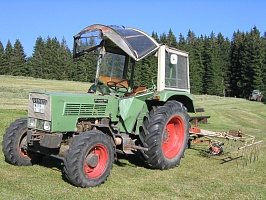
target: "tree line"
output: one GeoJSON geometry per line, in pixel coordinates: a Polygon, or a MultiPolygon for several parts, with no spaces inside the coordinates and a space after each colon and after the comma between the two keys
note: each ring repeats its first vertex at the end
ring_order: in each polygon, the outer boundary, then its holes
{"type": "MultiPolygon", "coordinates": [[[[213,32],[208,36],[196,36],[194,32],[189,30],[186,36],[180,34],[177,38],[170,29],[168,33],[158,34],[153,31],[152,35],[159,43],[163,43],[181,50],[189,52],[190,68],[190,77],[191,93],[196,94],[204,94],[233,97],[247,98],[253,89],[258,89],[262,91],[266,91],[266,32],[262,35],[255,25],[250,31],[246,32],[238,31],[234,32],[231,40],[220,33],[216,36],[213,32]]],[[[27,58],[22,45],[18,38],[15,42],[13,47],[10,41],[8,41],[5,48],[0,40],[0,75],[27,76],[36,78],[66,80],[93,82],[95,75],[97,57],[94,55],[87,54],[74,60],[71,52],[64,38],[59,42],[57,38],[48,38],[37,37],[32,55],[27,58]]],[[[146,58],[137,63],[138,70],[135,75],[135,84],[151,84],[151,77],[156,76],[157,68],[156,60],[153,58],[146,58]]]]}

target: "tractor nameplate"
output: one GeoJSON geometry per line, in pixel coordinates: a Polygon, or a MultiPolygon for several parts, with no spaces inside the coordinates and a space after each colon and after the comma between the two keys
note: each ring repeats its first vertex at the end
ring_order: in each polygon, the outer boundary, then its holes
{"type": "Polygon", "coordinates": [[[94,99],[94,103],[108,103],[108,99],[94,99]]]}

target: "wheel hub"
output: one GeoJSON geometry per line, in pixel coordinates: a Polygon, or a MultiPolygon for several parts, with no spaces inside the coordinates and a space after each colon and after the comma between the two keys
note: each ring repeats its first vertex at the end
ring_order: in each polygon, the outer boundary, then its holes
{"type": "Polygon", "coordinates": [[[95,167],[96,167],[99,161],[99,156],[95,154],[91,153],[86,157],[86,164],[89,166],[94,168],[95,167]]]}
{"type": "Polygon", "coordinates": [[[168,139],[169,135],[168,130],[164,130],[162,135],[162,139],[163,143],[167,143],[168,141],[168,139]]]}

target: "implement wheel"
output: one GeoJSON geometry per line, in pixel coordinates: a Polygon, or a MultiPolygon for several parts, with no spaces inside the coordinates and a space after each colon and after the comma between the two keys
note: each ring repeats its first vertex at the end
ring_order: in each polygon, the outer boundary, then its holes
{"type": "Polygon", "coordinates": [[[211,155],[215,155],[218,156],[222,154],[223,150],[222,146],[217,143],[213,143],[213,145],[212,143],[209,149],[209,151],[211,155]]]}
{"type": "Polygon", "coordinates": [[[27,118],[21,118],[10,124],[10,125],[6,130],[6,132],[3,137],[2,148],[5,158],[6,161],[14,165],[23,166],[29,166],[37,163],[42,160],[43,156],[42,154],[37,153],[27,150],[27,118]]]}
{"type": "Polygon", "coordinates": [[[188,141],[189,137],[189,117],[186,108],[180,102],[174,101],[169,101],[162,106],[157,107],[150,111],[143,123],[143,129],[140,134],[140,138],[142,143],[144,147],[148,148],[148,151],[142,151],[143,156],[145,161],[149,167],[156,169],[168,169],[174,167],[180,163],[180,159],[184,156],[184,152],[187,146],[188,141]]]}
{"type": "Polygon", "coordinates": [[[110,173],[114,160],[114,150],[112,142],[109,136],[99,131],[89,131],[82,133],[78,136],[74,137],[73,141],[70,145],[70,147],[66,154],[66,160],[64,169],[66,176],[71,183],[76,186],[85,188],[97,186],[105,182],[110,173]]]}

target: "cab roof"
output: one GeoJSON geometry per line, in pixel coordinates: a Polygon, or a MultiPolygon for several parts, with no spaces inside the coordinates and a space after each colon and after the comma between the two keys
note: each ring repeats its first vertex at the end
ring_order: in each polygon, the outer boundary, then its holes
{"type": "Polygon", "coordinates": [[[137,61],[140,60],[153,53],[159,48],[159,45],[154,38],[153,38],[144,32],[140,30],[133,28],[126,28],[122,26],[109,26],[97,24],[96,24],[89,26],[84,29],[74,36],[75,40],[87,35],[91,32],[99,32],[98,39],[101,39],[102,41],[106,41],[110,40],[113,43],[125,53],[137,61]]]}

